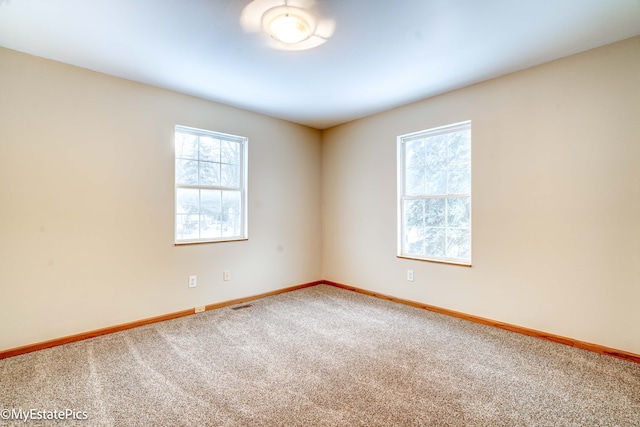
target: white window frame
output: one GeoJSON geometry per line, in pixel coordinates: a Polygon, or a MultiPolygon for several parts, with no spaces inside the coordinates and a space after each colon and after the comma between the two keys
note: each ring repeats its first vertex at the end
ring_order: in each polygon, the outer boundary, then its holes
{"type": "Polygon", "coordinates": [[[207,185],[193,185],[179,184],[178,181],[176,163],[178,152],[174,151],[174,181],[175,185],[174,196],[174,241],[176,245],[181,245],[199,243],[208,243],[245,240],[248,239],[247,202],[248,196],[248,138],[240,136],[212,131],[177,125],[176,124],[174,132],[174,150],[175,150],[176,139],[175,135],[178,133],[184,133],[194,135],[199,137],[204,136],[222,140],[235,142],[240,145],[239,156],[239,183],[238,187],[219,186],[207,185]],[[240,221],[241,221],[239,235],[210,238],[212,237],[181,239],[178,238],[178,189],[182,188],[196,189],[225,190],[240,191],[240,202],[241,206],[240,221]]]}
{"type": "Polygon", "coordinates": [[[471,131],[471,122],[470,120],[403,135],[397,137],[397,256],[401,258],[415,259],[420,260],[467,266],[471,266],[472,250],[472,197],[471,151],[470,154],[470,161],[469,192],[456,194],[423,194],[410,196],[406,194],[406,143],[427,137],[467,130],[471,131]],[[405,247],[405,217],[404,208],[406,200],[410,200],[436,198],[452,198],[455,197],[469,197],[469,259],[426,256],[418,256],[414,254],[409,254],[405,247]]]}

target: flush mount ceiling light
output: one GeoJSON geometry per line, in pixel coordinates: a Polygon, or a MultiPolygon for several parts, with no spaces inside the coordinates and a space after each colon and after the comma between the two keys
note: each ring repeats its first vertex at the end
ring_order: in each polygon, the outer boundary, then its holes
{"type": "Polygon", "coordinates": [[[312,35],[310,25],[302,17],[289,13],[286,13],[275,16],[267,25],[270,36],[284,43],[293,44],[301,42],[307,39],[312,35]]]}
{"type": "Polygon", "coordinates": [[[335,28],[334,20],[318,18],[313,11],[314,0],[254,0],[243,10],[240,20],[241,25],[246,32],[260,34],[270,47],[285,50],[304,50],[319,46],[324,43],[333,35],[335,28]]]}
{"type": "Polygon", "coordinates": [[[287,5],[273,7],[266,10],[262,13],[261,22],[262,29],[267,35],[280,42],[290,45],[301,43],[309,39],[316,31],[316,17],[309,11],[301,8],[287,5]]]}

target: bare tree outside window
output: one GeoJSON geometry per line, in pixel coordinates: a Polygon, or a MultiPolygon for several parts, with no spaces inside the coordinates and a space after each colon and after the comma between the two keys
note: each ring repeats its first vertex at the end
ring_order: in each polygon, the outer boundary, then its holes
{"type": "Polygon", "coordinates": [[[247,239],[246,208],[247,189],[246,184],[246,165],[247,139],[242,137],[177,126],[175,135],[175,243],[192,243],[247,239]]]}
{"type": "Polygon", "coordinates": [[[464,122],[453,125],[431,129],[398,137],[398,256],[471,265],[471,122],[464,122]]]}

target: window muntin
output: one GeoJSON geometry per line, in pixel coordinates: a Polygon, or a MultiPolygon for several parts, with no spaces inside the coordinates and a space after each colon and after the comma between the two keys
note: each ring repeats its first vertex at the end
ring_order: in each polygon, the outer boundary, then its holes
{"type": "Polygon", "coordinates": [[[410,134],[398,137],[398,256],[467,265],[471,265],[471,122],[467,121],[410,134]]]}
{"type": "Polygon", "coordinates": [[[247,238],[247,138],[215,132],[179,126],[175,127],[175,240],[176,244],[239,240],[247,238]]]}

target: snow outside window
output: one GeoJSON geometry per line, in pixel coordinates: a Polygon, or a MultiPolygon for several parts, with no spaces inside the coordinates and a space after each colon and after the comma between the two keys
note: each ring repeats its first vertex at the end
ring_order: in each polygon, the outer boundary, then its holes
{"type": "Polygon", "coordinates": [[[242,240],[247,238],[247,138],[180,126],[176,126],[175,131],[175,244],[242,240]]]}
{"type": "Polygon", "coordinates": [[[467,265],[471,265],[471,121],[459,123],[427,130],[398,137],[398,256],[402,257],[467,265]]]}

